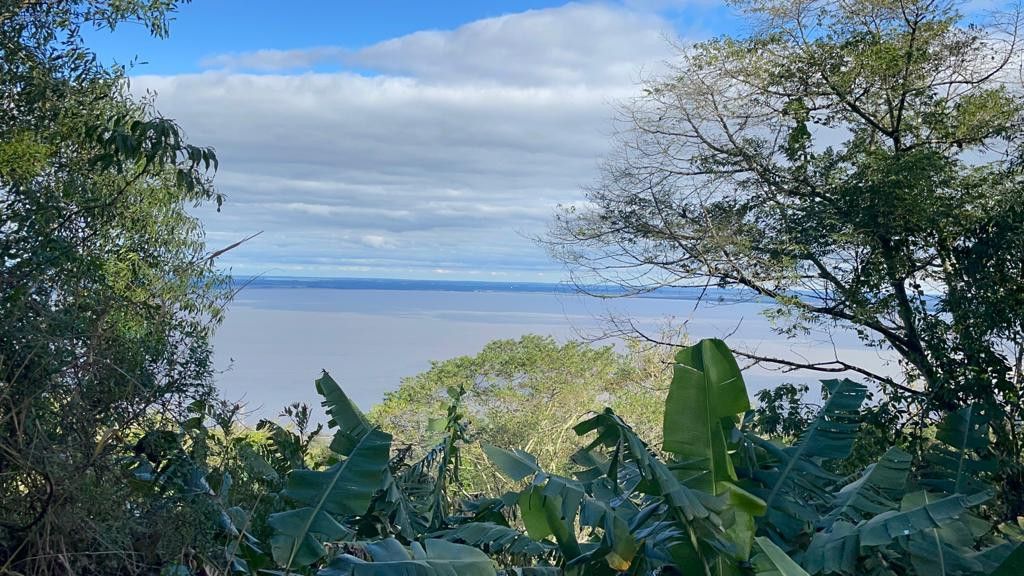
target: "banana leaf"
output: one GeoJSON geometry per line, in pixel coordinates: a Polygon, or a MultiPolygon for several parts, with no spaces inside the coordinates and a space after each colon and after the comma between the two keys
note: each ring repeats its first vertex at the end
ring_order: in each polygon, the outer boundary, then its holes
{"type": "Polygon", "coordinates": [[[683,464],[672,468],[687,475],[681,476],[688,486],[711,493],[720,493],[721,482],[733,482],[737,479],[729,453],[722,424],[723,419],[731,419],[751,408],[745,385],[735,359],[723,341],[715,339],[704,339],[696,345],[682,349],[676,355],[672,381],[666,401],[663,423],[663,448],[683,464]]]}
{"type": "MultiPolygon", "coordinates": [[[[606,501],[588,495],[587,491],[606,486],[597,478],[583,482],[545,473],[537,466],[534,456],[522,451],[511,451],[485,444],[483,449],[491,462],[505,475],[514,480],[520,480],[532,474],[535,483],[519,495],[518,505],[522,520],[530,537],[535,540],[542,540],[549,536],[554,536],[567,565],[577,569],[591,562],[605,563],[616,572],[628,570],[639,548],[639,544],[631,533],[627,517],[636,509],[627,499],[618,499],[622,512],[612,509],[606,501]],[[584,553],[574,535],[577,519],[581,527],[599,528],[602,532],[599,543],[584,553]]],[[[594,495],[603,495],[609,502],[615,495],[615,491],[598,489],[594,495]]]]}
{"type": "Polygon", "coordinates": [[[489,461],[495,466],[500,473],[513,481],[518,481],[542,472],[534,456],[524,451],[516,449],[509,450],[485,443],[481,443],[481,447],[489,461]]]}
{"type": "Polygon", "coordinates": [[[984,493],[973,496],[953,495],[904,510],[891,510],[877,515],[856,525],[841,519],[837,520],[827,529],[816,533],[807,548],[802,561],[803,567],[811,574],[837,572],[843,574],[858,574],[858,564],[863,548],[887,546],[904,537],[908,537],[923,531],[939,528],[959,520],[969,509],[978,505],[990,498],[990,494],[984,493]]]}
{"type": "Polygon", "coordinates": [[[372,428],[366,417],[356,406],[329,374],[325,370],[315,382],[316,390],[324,399],[322,404],[326,409],[330,417],[328,424],[331,428],[337,429],[330,445],[330,449],[335,453],[346,456],[372,428]]]}
{"type": "Polygon", "coordinates": [[[365,435],[351,449],[347,458],[324,471],[294,470],[289,474],[282,496],[304,507],[271,514],[268,521],[274,532],[271,541],[272,554],[276,563],[287,569],[309,565],[323,557],[326,552],[321,542],[340,539],[349,533],[335,518],[362,514],[367,510],[374,495],[380,487],[389,459],[391,436],[375,429],[365,435]]]}
{"type": "Polygon", "coordinates": [[[843,518],[853,523],[865,520],[875,515],[897,509],[900,501],[903,497],[912,461],[911,455],[896,447],[888,450],[877,462],[868,466],[858,479],[841,488],[835,497],[834,503],[835,507],[823,521],[827,523],[843,518]]]}
{"type": "Polygon", "coordinates": [[[758,552],[752,560],[754,572],[757,576],[809,576],[807,572],[781,549],[768,538],[762,536],[756,538],[756,545],[758,552]]]}
{"type": "Polygon", "coordinates": [[[545,493],[544,486],[534,485],[521,493],[518,500],[518,506],[522,521],[530,538],[537,540],[542,540],[549,536],[554,536],[563,557],[567,561],[571,561],[582,553],[579,543],[576,538],[573,520],[565,515],[565,510],[572,510],[575,518],[575,511],[582,499],[582,491],[578,495],[570,493],[564,495],[556,493],[545,493]],[[570,502],[570,498],[574,500],[574,504],[570,502]]]}
{"type": "Polygon", "coordinates": [[[431,537],[469,545],[492,554],[507,554],[515,556],[537,557],[546,555],[553,551],[553,546],[543,541],[537,541],[511,527],[489,522],[472,522],[431,534],[431,537]]]}
{"type": "Polygon", "coordinates": [[[487,555],[473,547],[437,539],[426,539],[422,545],[414,541],[408,549],[393,539],[386,540],[362,546],[363,553],[368,559],[346,553],[332,560],[327,567],[317,572],[318,576],[495,576],[497,572],[494,564],[487,555]]]}
{"type": "Polygon", "coordinates": [[[926,465],[922,473],[921,485],[928,489],[948,494],[980,492],[989,488],[982,478],[995,470],[996,460],[986,457],[989,444],[990,424],[991,416],[985,408],[979,405],[972,405],[947,414],[936,427],[936,441],[930,445],[924,456],[926,465]]]}
{"type": "MultiPolygon", "coordinates": [[[[990,524],[966,512],[960,519],[939,527],[923,530],[907,537],[904,547],[909,558],[909,563],[918,574],[925,574],[929,576],[964,576],[986,573],[985,567],[973,548],[980,537],[990,530],[990,524]]],[[[900,509],[904,510],[928,504],[942,498],[924,491],[918,491],[905,496],[900,509]]]]}
{"type": "Polygon", "coordinates": [[[829,392],[828,400],[794,446],[781,452],[782,466],[766,499],[767,506],[772,506],[779,494],[789,488],[794,481],[793,475],[801,470],[812,471],[813,467],[808,464],[812,458],[827,459],[841,459],[850,455],[860,425],[859,418],[859,411],[867,393],[867,388],[863,385],[847,379],[822,381],[829,392]]]}

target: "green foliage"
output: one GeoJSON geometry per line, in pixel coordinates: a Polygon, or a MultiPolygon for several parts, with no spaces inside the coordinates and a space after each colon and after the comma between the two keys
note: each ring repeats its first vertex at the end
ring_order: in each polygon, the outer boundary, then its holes
{"type": "MultiPolygon", "coordinates": [[[[480,449],[511,489],[493,495],[459,495],[461,455],[471,442],[462,413],[466,391],[454,389],[444,422],[434,427],[442,440],[413,460],[411,447],[391,448],[391,438],[367,419],[326,372],[316,382],[336,434],[330,445],[346,450],[321,464],[302,457],[283,483],[267,483],[269,508],[252,507],[251,495],[233,496],[234,475],[202,468],[229,454],[242,455],[229,422],[220,422],[223,434],[210,434],[198,419],[179,432],[165,430],[144,435],[134,475],[146,485],[201,501],[213,525],[203,537],[221,543],[223,552],[175,562],[173,570],[254,574],[275,568],[298,574],[542,574],[593,575],[675,573],[718,575],[921,574],[962,575],[1012,574],[1021,561],[1024,531],[1018,524],[993,525],[985,519],[992,494],[987,468],[967,465],[986,453],[991,432],[983,412],[968,407],[948,417],[920,459],[895,446],[857,473],[843,478],[825,467],[852,454],[867,388],[848,380],[825,381],[828,399],[792,446],[765,440],[748,428],[752,413],[741,373],[729,349],[719,340],[707,340],[679,351],[663,414],[665,455],[653,449],[610,407],[586,417],[572,429],[585,443],[572,456],[568,474],[551,473],[527,450],[483,444],[480,449]],[[166,467],[147,466],[149,453],[174,464],[166,467]],[[950,493],[934,492],[936,486],[953,487],[950,493]]],[[[299,434],[282,428],[261,439],[242,435],[255,452],[271,453],[281,437],[294,447],[304,436],[308,411],[292,407],[299,434]]],[[[232,465],[251,482],[257,470],[273,469],[264,461],[262,467],[232,465]]]]}
{"type": "MultiPolygon", "coordinates": [[[[735,287],[772,304],[768,314],[780,334],[789,337],[814,332],[824,340],[837,331],[850,331],[900,369],[884,373],[842,352],[833,360],[779,358],[744,349],[745,357],[774,368],[859,372],[879,385],[888,426],[915,446],[938,416],[971,404],[988,405],[993,424],[1000,429],[992,446],[1000,463],[999,503],[1007,520],[1024,513],[1024,445],[1019,434],[1024,386],[1024,202],[1021,175],[1024,99],[1020,76],[1013,73],[1021,54],[1017,11],[984,13],[962,0],[864,0],[847,2],[770,0],[738,0],[732,4],[747,21],[743,34],[683,46],[667,72],[649,80],[642,95],[628,105],[624,129],[599,181],[588,189],[588,204],[564,208],[547,239],[552,252],[585,283],[619,283],[634,292],[670,285],[735,287]]],[[[879,434],[860,448],[881,451],[896,438],[879,434]]]]}
{"type": "Polygon", "coordinates": [[[324,471],[294,470],[289,474],[282,496],[304,507],[271,514],[268,522],[275,532],[272,542],[273,555],[278,564],[288,569],[309,565],[326,555],[320,540],[339,540],[349,532],[332,517],[339,515],[358,515],[366,510],[371,501],[388,461],[391,437],[379,431],[373,430],[368,432],[354,445],[350,446],[345,459],[324,471]]]}
{"type": "Polygon", "coordinates": [[[205,468],[202,454],[188,452],[204,443],[187,420],[215,405],[209,338],[230,295],[229,281],[216,268],[193,210],[222,200],[210,180],[217,161],[213,150],[188,144],[176,123],[159,115],[148,101],[131,97],[122,71],[105,69],[83,43],[82,28],[136,22],[163,36],[176,1],[60,1],[0,2],[0,255],[0,567],[19,574],[140,572],[151,564],[203,554],[212,537],[205,519],[220,514],[198,485],[187,485],[185,458],[205,468]],[[136,447],[154,457],[151,489],[135,490],[135,443],[142,438],[154,445],[136,447]]]}
{"type": "Polygon", "coordinates": [[[758,536],[756,542],[759,552],[753,559],[755,573],[759,576],[807,576],[807,572],[795,562],[767,537],[758,536]]]}
{"type": "MultiPolygon", "coordinates": [[[[543,468],[566,476],[571,472],[570,456],[583,445],[571,430],[571,424],[589,411],[599,411],[607,404],[628,419],[644,437],[656,442],[660,437],[662,404],[669,384],[671,356],[661,349],[644,348],[639,342],[631,343],[624,354],[609,347],[595,348],[579,342],[556,343],[552,338],[530,335],[518,339],[490,342],[479,354],[434,363],[429,371],[404,380],[398,390],[386,394],[383,402],[371,409],[368,419],[394,435],[396,445],[431,446],[439,439],[431,424],[443,424],[454,393],[462,392],[462,410],[473,437],[483,443],[520,447],[533,453],[543,468]],[[571,407],[571,414],[566,414],[565,407],[571,407]]],[[[492,470],[476,442],[462,449],[461,484],[468,493],[498,493],[514,487],[492,470]]]]}
{"type": "Polygon", "coordinates": [[[392,538],[363,545],[356,550],[364,553],[359,556],[348,553],[340,555],[318,574],[322,576],[492,576],[496,574],[493,564],[487,555],[475,548],[436,539],[426,539],[421,546],[417,541],[407,549],[392,538]]]}
{"type": "Polygon", "coordinates": [[[975,492],[985,489],[980,479],[984,474],[996,472],[995,460],[991,456],[989,448],[990,425],[991,417],[982,405],[971,405],[947,414],[937,426],[935,439],[925,453],[926,466],[921,483],[924,487],[947,494],[975,492]]]}
{"type": "Polygon", "coordinates": [[[690,486],[715,494],[727,490],[726,484],[737,480],[728,451],[726,433],[734,428],[733,418],[751,409],[739,367],[721,340],[704,340],[697,346],[683,349],[677,354],[673,381],[665,404],[663,447],[679,461],[678,470],[685,472],[693,470],[694,474],[685,479],[690,486]]]}
{"type": "Polygon", "coordinates": [[[814,410],[804,402],[811,389],[805,384],[785,383],[762,389],[755,393],[757,404],[752,425],[761,434],[770,438],[779,438],[790,440],[796,439],[810,423],[813,417],[814,410]]]}
{"type": "Polygon", "coordinates": [[[435,533],[435,536],[456,542],[467,544],[493,555],[506,555],[523,558],[538,558],[550,554],[553,549],[550,545],[530,538],[519,531],[506,525],[478,521],[458,525],[448,530],[435,533]]]}

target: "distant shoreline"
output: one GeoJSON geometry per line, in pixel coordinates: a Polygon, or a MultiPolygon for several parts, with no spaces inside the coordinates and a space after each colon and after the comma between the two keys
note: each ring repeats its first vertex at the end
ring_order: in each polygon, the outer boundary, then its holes
{"type": "MultiPolygon", "coordinates": [[[[582,294],[581,288],[569,283],[511,282],[489,281],[434,280],[371,278],[317,277],[280,277],[263,276],[259,277],[234,277],[237,286],[245,286],[250,289],[292,289],[303,288],[341,290],[429,291],[434,292],[547,294],[582,294]]],[[[620,287],[608,285],[584,287],[587,294],[598,297],[623,297],[695,301],[702,298],[710,302],[758,301],[757,295],[751,291],[743,289],[710,287],[706,289],[685,287],[664,287],[655,291],[633,294],[620,287]]]]}

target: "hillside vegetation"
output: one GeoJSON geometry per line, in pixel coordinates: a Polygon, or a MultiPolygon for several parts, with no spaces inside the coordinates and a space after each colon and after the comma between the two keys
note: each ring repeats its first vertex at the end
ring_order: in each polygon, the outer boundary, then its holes
{"type": "MultiPolygon", "coordinates": [[[[893,445],[852,474],[835,474],[835,465],[850,457],[860,432],[867,386],[848,379],[823,381],[824,403],[792,441],[763,436],[734,356],[721,340],[704,340],[675,354],[669,388],[659,413],[661,441],[651,445],[611,407],[589,413],[574,424],[570,433],[580,440],[567,460],[547,467],[521,446],[491,444],[476,437],[492,435],[485,412],[473,414],[470,391],[460,385],[450,390],[446,415],[430,427],[434,443],[409,447],[373,425],[326,372],[315,381],[333,431],[328,453],[314,459],[299,409],[297,432],[264,422],[262,439],[232,433],[230,426],[213,435],[195,420],[166,443],[159,468],[141,454],[131,465],[137,483],[193,509],[206,510],[211,527],[204,549],[171,564],[172,573],[257,573],[269,570],[325,576],[349,574],[688,574],[1019,574],[1024,568],[1024,524],[997,520],[1001,506],[992,480],[997,474],[990,444],[991,416],[974,404],[946,414],[916,453],[893,445]],[[480,462],[464,466],[465,456],[479,451],[506,482],[494,491],[467,491],[463,471],[476,469],[479,486],[480,462]],[[484,424],[478,432],[471,423],[476,418],[484,424]]],[[[534,444],[549,449],[556,443],[539,441],[534,444]]]]}
{"type": "Polygon", "coordinates": [[[624,351],[532,336],[492,343],[476,356],[444,360],[404,382],[367,416],[325,371],[314,382],[330,420],[323,426],[302,402],[251,427],[243,406],[219,399],[210,340],[236,290],[218,258],[238,245],[208,246],[199,215],[224,204],[213,180],[219,161],[213,149],[189,143],[179,125],[159,113],[152,97],[132,95],[124,68],[104,65],[85,41],[85,30],[137,25],[162,38],[185,0],[0,0],[0,574],[19,576],[82,575],[609,575],[613,574],[1003,576],[1024,575],[1024,108],[1018,9],[1003,13],[952,0],[738,0],[732,4],[748,25],[741,34],[680,46],[675,62],[624,105],[617,145],[583,202],[561,208],[544,243],[584,289],[597,281],[619,285],[602,295],[641,293],[669,286],[738,288],[763,299],[779,338],[852,332],[869,349],[896,360],[892,375],[838,356],[826,361],[771,356],[718,340],[655,345],[638,333],[624,351]],[[737,359],[745,363],[848,377],[822,380],[820,397],[799,381],[760,392],[752,404],[737,359]]]}

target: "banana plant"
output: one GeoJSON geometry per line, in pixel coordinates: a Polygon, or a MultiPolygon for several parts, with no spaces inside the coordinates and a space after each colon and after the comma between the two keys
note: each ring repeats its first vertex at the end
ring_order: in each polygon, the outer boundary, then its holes
{"type": "Polygon", "coordinates": [[[337,429],[330,448],[343,459],[324,471],[294,468],[288,475],[281,497],[296,506],[270,515],[267,522],[272,529],[271,550],[275,563],[287,570],[308,566],[324,558],[327,553],[324,543],[347,539],[354,536],[353,530],[344,524],[346,518],[364,514],[381,486],[390,457],[391,436],[373,427],[325,371],[316,382],[316,389],[324,398],[323,404],[331,416],[329,426],[337,429]]]}
{"type": "Polygon", "coordinates": [[[704,340],[677,353],[664,415],[662,451],[654,450],[610,408],[592,415],[573,427],[576,434],[589,441],[571,458],[577,469],[571,478],[545,472],[532,455],[514,447],[481,446],[490,463],[522,489],[504,495],[457,503],[451,493],[458,480],[459,448],[468,438],[457,395],[440,430],[444,437],[419,460],[407,464],[404,452],[391,453],[391,437],[374,427],[326,372],[316,382],[336,432],[330,444],[339,462],[323,470],[293,469],[280,496],[293,507],[270,516],[271,550],[277,564],[288,571],[318,569],[320,576],[379,574],[480,576],[502,574],[604,576],[672,571],[706,575],[805,576],[823,574],[962,576],[973,574],[1001,576],[1024,573],[1024,525],[990,525],[974,512],[991,497],[984,479],[990,469],[988,416],[982,407],[969,407],[945,416],[921,462],[895,446],[862,472],[843,479],[828,471],[828,461],[849,457],[860,425],[859,412],[868,388],[847,379],[824,381],[828,401],[793,446],[759,437],[745,425],[750,402],[737,362],[722,340],[704,340]]]}
{"type": "Polygon", "coordinates": [[[811,574],[834,574],[853,575],[867,572],[866,559],[886,556],[900,540],[928,530],[939,529],[955,522],[970,509],[979,505],[989,498],[987,494],[981,494],[973,497],[954,495],[901,510],[889,510],[857,524],[838,519],[828,530],[816,532],[802,560],[803,567],[811,574]]]}
{"type": "Polygon", "coordinates": [[[858,411],[866,396],[866,387],[848,380],[824,381],[829,397],[823,408],[794,446],[785,447],[747,432],[745,438],[756,450],[746,450],[743,472],[759,486],[754,492],[765,495],[770,512],[759,521],[759,531],[789,553],[809,574],[924,574],[942,576],[994,573],[1001,564],[1013,564],[1017,544],[1010,536],[982,541],[992,527],[972,512],[992,496],[983,476],[991,467],[985,457],[989,434],[986,411],[973,405],[947,415],[937,427],[936,439],[925,453],[922,471],[915,472],[913,456],[894,446],[856,476],[844,479],[830,474],[822,466],[823,462],[849,456],[859,424],[858,411]]]}
{"type": "Polygon", "coordinates": [[[752,561],[754,570],[757,576],[809,576],[807,572],[770,539],[759,535],[755,540],[757,552],[752,561]]]}
{"type": "Polygon", "coordinates": [[[380,541],[365,543],[353,543],[345,546],[344,551],[318,572],[318,576],[496,576],[497,570],[492,560],[483,552],[475,548],[438,539],[426,539],[423,543],[413,542],[407,548],[391,537],[380,541]]]}
{"type": "Polygon", "coordinates": [[[749,409],[749,400],[735,360],[721,341],[704,341],[679,353],[664,419],[664,448],[673,458],[666,462],[609,408],[581,422],[574,429],[579,436],[592,436],[592,441],[573,458],[583,468],[574,480],[545,473],[529,453],[484,445],[484,452],[496,467],[512,480],[531,478],[530,486],[518,495],[517,506],[529,536],[539,541],[552,536],[559,547],[566,572],[598,574],[603,571],[641,573],[672,565],[710,575],[747,572],[754,538],[754,517],[764,513],[764,502],[738,485],[727,440],[733,433],[739,415],[749,409]],[[595,529],[599,539],[578,542],[572,526],[595,529]]]}
{"type": "Polygon", "coordinates": [[[983,405],[969,405],[945,416],[936,427],[935,441],[931,443],[924,455],[925,466],[922,472],[921,485],[933,491],[947,494],[980,492],[988,488],[983,478],[995,471],[996,461],[988,454],[991,416],[983,405]]]}
{"type": "Polygon", "coordinates": [[[373,501],[366,515],[366,520],[377,524],[380,535],[397,534],[408,542],[448,527],[454,499],[450,493],[449,486],[459,483],[460,447],[466,440],[466,427],[461,410],[462,390],[452,390],[453,400],[448,409],[447,418],[435,425],[435,430],[444,436],[417,461],[407,462],[407,450],[399,450],[384,473],[382,488],[373,501]]]}
{"type": "Polygon", "coordinates": [[[842,480],[821,466],[827,460],[838,460],[850,456],[860,425],[860,409],[867,395],[867,387],[848,379],[822,381],[828,400],[793,446],[785,446],[747,431],[744,438],[748,446],[757,448],[743,451],[743,475],[754,482],[753,492],[764,498],[768,511],[760,528],[780,542],[789,542],[805,545],[821,517],[827,514],[833,503],[833,493],[842,480]]]}
{"type": "Polygon", "coordinates": [[[301,506],[270,515],[268,522],[274,532],[270,542],[275,563],[286,569],[307,566],[323,558],[327,553],[322,543],[350,538],[354,533],[341,522],[346,517],[364,514],[379,487],[390,456],[391,436],[373,428],[356,442],[346,446],[348,452],[345,459],[324,471],[295,469],[289,474],[282,495],[288,500],[301,506]]]}
{"type": "Polygon", "coordinates": [[[432,537],[469,545],[482,550],[492,555],[503,555],[528,561],[548,557],[555,551],[555,547],[543,541],[534,540],[521,532],[505,524],[498,524],[493,522],[473,521],[433,533],[432,537]]]}
{"type": "Polygon", "coordinates": [[[330,419],[328,424],[335,432],[329,447],[341,460],[325,470],[294,469],[289,473],[281,496],[295,507],[272,514],[267,521],[274,532],[271,539],[271,549],[275,563],[288,570],[308,566],[327,558],[327,544],[351,540],[364,535],[367,526],[379,521],[384,527],[371,536],[386,536],[396,532],[407,541],[414,541],[443,528],[449,511],[446,490],[449,480],[457,478],[458,448],[464,438],[465,428],[457,400],[450,408],[443,441],[419,460],[410,464],[397,463],[391,454],[391,437],[373,426],[326,371],[314,382],[330,419]]]}
{"type": "Polygon", "coordinates": [[[718,554],[713,571],[718,574],[735,572],[734,563],[748,563],[755,531],[755,516],[763,515],[766,510],[765,502],[739,486],[727,438],[735,431],[739,417],[751,408],[745,384],[735,359],[724,342],[716,339],[710,339],[680,350],[676,355],[672,381],[666,401],[663,429],[663,449],[674,457],[670,465],[677,477],[688,486],[711,494],[729,497],[733,518],[729,531],[735,551],[730,560],[718,554]]]}

